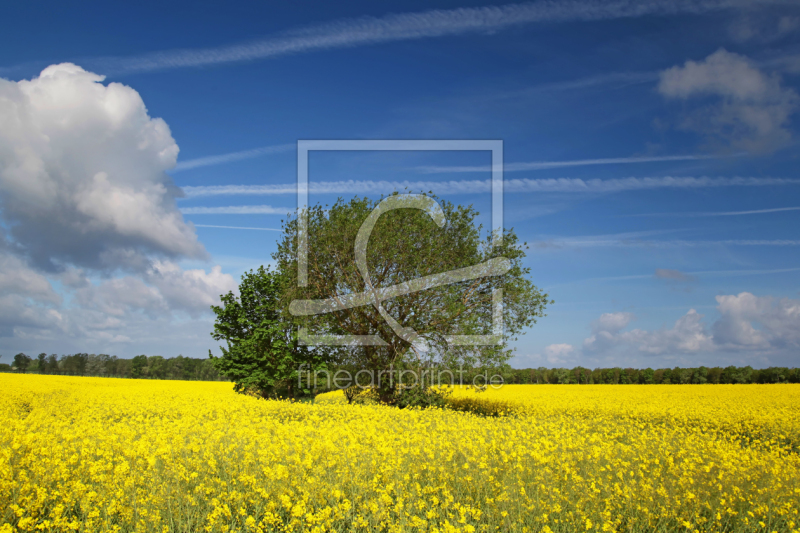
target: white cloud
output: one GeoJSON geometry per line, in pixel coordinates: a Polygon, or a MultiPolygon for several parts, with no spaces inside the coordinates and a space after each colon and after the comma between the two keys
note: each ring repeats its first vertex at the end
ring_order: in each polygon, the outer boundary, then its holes
{"type": "Polygon", "coordinates": [[[210,305],[219,305],[221,295],[227,294],[229,291],[238,292],[238,285],[231,275],[223,273],[220,266],[216,266],[208,273],[201,269],[184,270],[174,263],[157,261],[147,275],[147,280],[158,289],[170,308],[182,310],[193,316],[198,316],[209,311],[210,305]]]}
{"type": "Polygon", "coordinates": [[[619,312],[617,313],[605,313],[592,323],[592,332],[591,336],[584,340],[583,347],[587,350],[602,350],[614,346],[617,342],[616,336],[635,318],[633,314],[625,312],[619,312]]]}
{"type": "Polygon", "coordinates": [[[545,359],[550,365],[557,366],[562,366],[568,362],[570,358],[574,353],[574,347],[569,344],[562,343],[560,344],[552,344],[545,347],[544,352],[545,359]]]}
{"type": "Polygon", "coordinates": [[[141,312],[151,317],[169,317],[176,312],[184,312],[193,317],[197,317],[210,312],[210,306],[219,304],[221,295],[231,291],[238,292],[238,285],[231,275],[223,273],[220,266],[214,266],[209,273],[201,269],[183,270],[179,265],[169,262],[155,261],[142,278],[131,276],[105,280],[96,285],[85,280],[75,292],[76,298],[83,308],[97,310],[115,317],[127,317],[130,313],[141,312]]]}
{"type": "Polygon", "coordinates": [[[70,64],[48,66],[36,79],[15,82],[0,79],[0,218],[0,334],[4,346],[19,350],[92,351],[112,353],[123,344],[139,353],[155,346],[201,348],[193,355],[202,357],[214,344],[210,337],[210,306],[219,302],[219,295],[238,288],[234,278],[217,266],[209,270],[182,270],[174,259],[207,257],[191,223],[186,223],[174,200],[182,194],[165,172],[175,165],[178,148],[165,121],[150,117],[137,91],[117,83],[102,85],[103,78],[70,64]]]}
{"type": "MultiPolygon", "coordinates": [[[[702,322],[703,315],[699,314],[692,308],[686,315],[676,321],[672,328],[652,331],[637,329],[629,331],[621,331],[633,317],[628,315],[624,320],[620,317],[615,320],[608,320],[606,324],[598,321],[591,336],[584,340],[584,349],[588,351],[606,351],[621,346],[631,347],[643,353],[654,355],[682,353],[695,353],[703,351],[709,351],[713,348],[712,337],[707,332],[702,322]]],[[[609,314],[613,317],[623,313],[609,314]]]]}
{"type": "Polygon", "coordinates": [[[14,294],[0,295],[0,337],[10,337],[21,329],[32,328],[36,330],[51,329],[63,331],[65,319],[61,312],[53,308],[31,303],[25,296],[14,294]]]}
{"type": "Polygon", "coordinates": [[[800,348],[800,301],[786,298],[776,299],[768,296],[758,297],[746,291],[737,295],[717,296],[718,308],[723,317],[713,325],[715,342],[723,347],[768,349],[786,347],[800,348]]]}
{"type": "Polygon", "coordinates": [[[745,57],[720,49],[700,62],[688,61],[682,66],[675,66],[662,72],[658,90],[665,98],[685,100],[700,97],[711,97],[717,99],[715,103],[702,107],[686,117],[682,126],[708,136],[712,143],[724,142],[735,149],[742,149],[755,153],[771,152],[787,145],[791,140],[791,133],[788,128],[789,118],[797,110],[800,99],[794,90],[783,87],[779,76],[765,74],[745,57]]]}
{"type": "Polygon", "coordinates": [[[628,312],[619,312],[615,313],[604,313],[593,323],[593,330],[598,331],[616,333],[625,328],[635,318],[633,314],[628,312]]]}
{"type": "Polygon", "coordinates": [[[593,323],[592,334],[583,341],[584,352],[591,354],[632,350],[645,355],[654,355],[709,354],[717,352],[767,353],[783,350],[796,351],[800,346],[800,301],[787,298],[778,299],[768,296],[759,297],[747,292],[736,295],[721,295],[716,297],[717,307],[720,316],[709,328],[703,321],[703,316],[692,308],[669,329],[649,330],[636,329],[623,331],[634,317],[628,313],[606,313],[593,323]]]}
{"type": "Polygon", "coordinates": [[[105,314],[123,318],[130,312],[142,311],[153,318],[169,315],[169,309],[164,298],[156,288],[148,286],[142,279],[131,276],[112,279],[103,281],[98,285],[91,284],[76,291],[76,299],[84,308],[98,310],[105,314]]]}
{"type": "Polygon", "coordinates": [[[0,207],[14,242],[41,268],[52,270],[71,264],[92,268],[142,268],[151,254],[169,257],[202,257],[206,255],[191,226],[185,223],[175,204],[175,197],[181,193],[164,172],[175,165],[178,149],[164,120],[150,117],[140,95],[131,88],[118,83],[102,84],[103,77],[84,70],[76,65],[67,63],[48,67],[37,78],[15,82],[0,79],[0,207]]]}
{"type": "Polygon", "coordinates": [[[54,290],[49,280],[41,274],[31,269],[17,257],[0,252],[0,295],[7,295],[12,294],[26,297],[42,303],[60,304],[62,299],[54,290]]]}

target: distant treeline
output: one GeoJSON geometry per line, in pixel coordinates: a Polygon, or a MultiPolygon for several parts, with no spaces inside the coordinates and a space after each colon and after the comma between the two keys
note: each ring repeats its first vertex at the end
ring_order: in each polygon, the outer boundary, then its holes
{"type": "Polygon", "coordinates": [[[216,381],[223,380],[210,359],[189,358],[181,355],[173,358],[166,358],[157,355],[153,356],[139,355],[131,359],[123,359],[112,355],[79,353],[67,355],[46,354],[42,353],[33,358],[23,353],[15,355],[12,365],[0,364],[0,372],[14,372],[59,375],[138,378],[216,381]]]}
{"type": "Polygon", "coordinates": [[[683,368],[679,367],[658,369],[647,368],[643,369],[627,368],[598,368],[593,370],[581,367],[571,369],[563,368],[511,369],[501,372],[505,383],[530,384],[758,384],[781,383],[800,383],[800,368],[772,367],[764,369],[755,369],[749,366],[707,367],[701,366],[694,368],[683,368]]]}

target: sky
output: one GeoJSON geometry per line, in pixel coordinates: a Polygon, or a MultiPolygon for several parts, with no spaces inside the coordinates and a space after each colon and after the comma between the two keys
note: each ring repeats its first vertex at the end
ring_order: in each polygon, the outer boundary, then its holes
{"type": "MultiPolygon", "coordinates": [[[[297,140],[501,140],[504,166],[503,222],[529,244],[526,261],[532,282],[556,302],[514,345],[513,367],[659,367],[712,365],[797,366],[800,359],[800,177],[797,172],[800,98],[800,4],[783,0],[607,1],[570,0],[523,3],[445,2],[156,2],[56,4],[31,1],[5,6],[0,32],[0,362],[10,363],[14,353],[93,353],[203,357],[218,351],[210,306],[236,287],[243,272],[271,262],[282,220],[296,209],[297,140]]],[[[396,190],[431,190],[447,201],[475,206],[485,227],[491,225],[490,152],[481,151],[316,151],[309,155],[310,202],[323,204],[359,195],[376,198],[396,190]]]]}

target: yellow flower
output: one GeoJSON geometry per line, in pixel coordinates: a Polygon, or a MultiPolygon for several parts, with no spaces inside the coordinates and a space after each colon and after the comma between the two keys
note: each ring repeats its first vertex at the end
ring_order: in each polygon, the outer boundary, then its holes
{"type": "Polygon", "coordinates": [[[180,528],[193,531],[318,532],[361,530],[462,532],[584,530],[652,529],[658,520],[697,530],[719,529],[744,530],[756,520],[793,530],[800,505],[800,462],[794,452],[800,444],[800,385],[507,386],[482,392],[455,388],[452,398],[500,416],[485,417],[451,410],[404,410],[372,404],[348,405],[339,391],[319,396],[314,403],[262,400],[234,393],[230,383],[179,382],[0,374],[0,504],[11,523],[0,524],[0,532],[93,530],[162,532],[180,528]]]}

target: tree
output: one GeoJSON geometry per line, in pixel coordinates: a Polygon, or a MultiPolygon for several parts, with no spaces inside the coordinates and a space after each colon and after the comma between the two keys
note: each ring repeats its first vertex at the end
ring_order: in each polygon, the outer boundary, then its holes
{"type": "Polygon", "coordinates": [[[13,365],[17,370],[18,372],[25,373],[28,367],[31,362],[31,358],[23,353],[19,353],[14,356],[13,365]]]}
{"type": "Polygon", "coordinates": [[[60,373],[60,369],[57,354],[51,354],[47,356],[46,369],[47,373],[52,374],[56,374],[60,373]]]}
{"type": "Polygon", "coordinates": [[[147,376],[156,379],[165,379],[167,372],[167,364],[165,358],[159,355],[148,357],[147,366],[147,376]]]}
{"type": "Polygon", "coordinates": [[[132,378],[140,378],[144,377],[147,367],[148,359],[146,355],[138,355],[133,358],[131,362],[131,372],[130,374],[132,378]]]}
{"type": "Polygon", "coordinates": [[[330,207],[317,205],[307,210],[308,227],[300,227],[298,218],[291,218],[283,224],[283,236],[273,257],[288,282],[282,305],[289,306],[292,301],[334,299],[333,311],[304,316],[303,323],[311,333],[322,335],[369,336],[382,339],[384,345],[351,345],[336,354],[363,369],[374,371],[380,400],[390,402],[394,391],[385,371],[409,365],[419,368],[424,364],[499,367],[511,357],[506,344],[542,316],[549,301],[526,277],[530,270],[522,266],[526,245],[520,242],[513,230],[505,230],[502,235],[483,235],[483,228],[474,221],[479,213],[470,206],[455,206],[432,196],[395,194],[378,201],[366,198],[340,199],[330,207]],[[466,280],[420,286],[414,291],[395,295],[376,304],[341,307],[344,296],[362,293],[375,295],[375,291],[415,283],[456,269],[480,268],[484,274],[466,280]],[[502,290],[504,330],[499,344],[487,346],[461,346],[448,341],[449,335],[492,335],[493,297],[496,289],[502,290]],[[308,242],[307,286],[298,286],[298,227],[308,242]],[[488,267],[501,262],[509,268],[504,272],[488,267]],[[360,239],[364,227],[371,227],[367,241],[360,239]]]}
{"type": "Polygon", "coordinates": [[[85,353],[75,353],[77,354],[61,356],[60,366],[64,373],[71,375],[85,375],[87,366],[89,359],[89,354],[85,353]]]}
{"type": "Polygon", "coordinates": [[[696,384],[702,384],[707,383],[708,379],[708,368],[704,366],[700,366],[699,368],[695,369],[692,375],[691,379],[691,383],[696,384]]]}
{"type": "Polygon", "coordinates": [[[219,372],[233,381],[238,392],[253,392],[263,397],[269,397],[285,390],[290,397],[294,397],[302,374],[320,369],[324,363],[324,352],[320,350],[311,350],[298,342],[296,323],[280,304],[287,280],[278,273],[261,266],[258,270],[246,272],[242,277],[238,297],[231,292],[221,297],[222,306],[211,306],[217,317],[212,335],[215,340],[226,342],[227,347],[221,347],[222,357],[214,357],[209,350],[209,356],[219,372]]]}
{"type": "Polygon", "coordinates": [[[45,373],[46,367],[46,360],[47,354],[45,353],[41,353],[38,355],[37,362],[37,370],[41,373],[45,373]]]}
{"type": "Polygon", "coordinates": [[[103,376],[108,374],[109,365],[111,361],[111,357],[106,354],[89,354],[88,357],[85,371],[87,375],[94,376],[103,376]]]}

